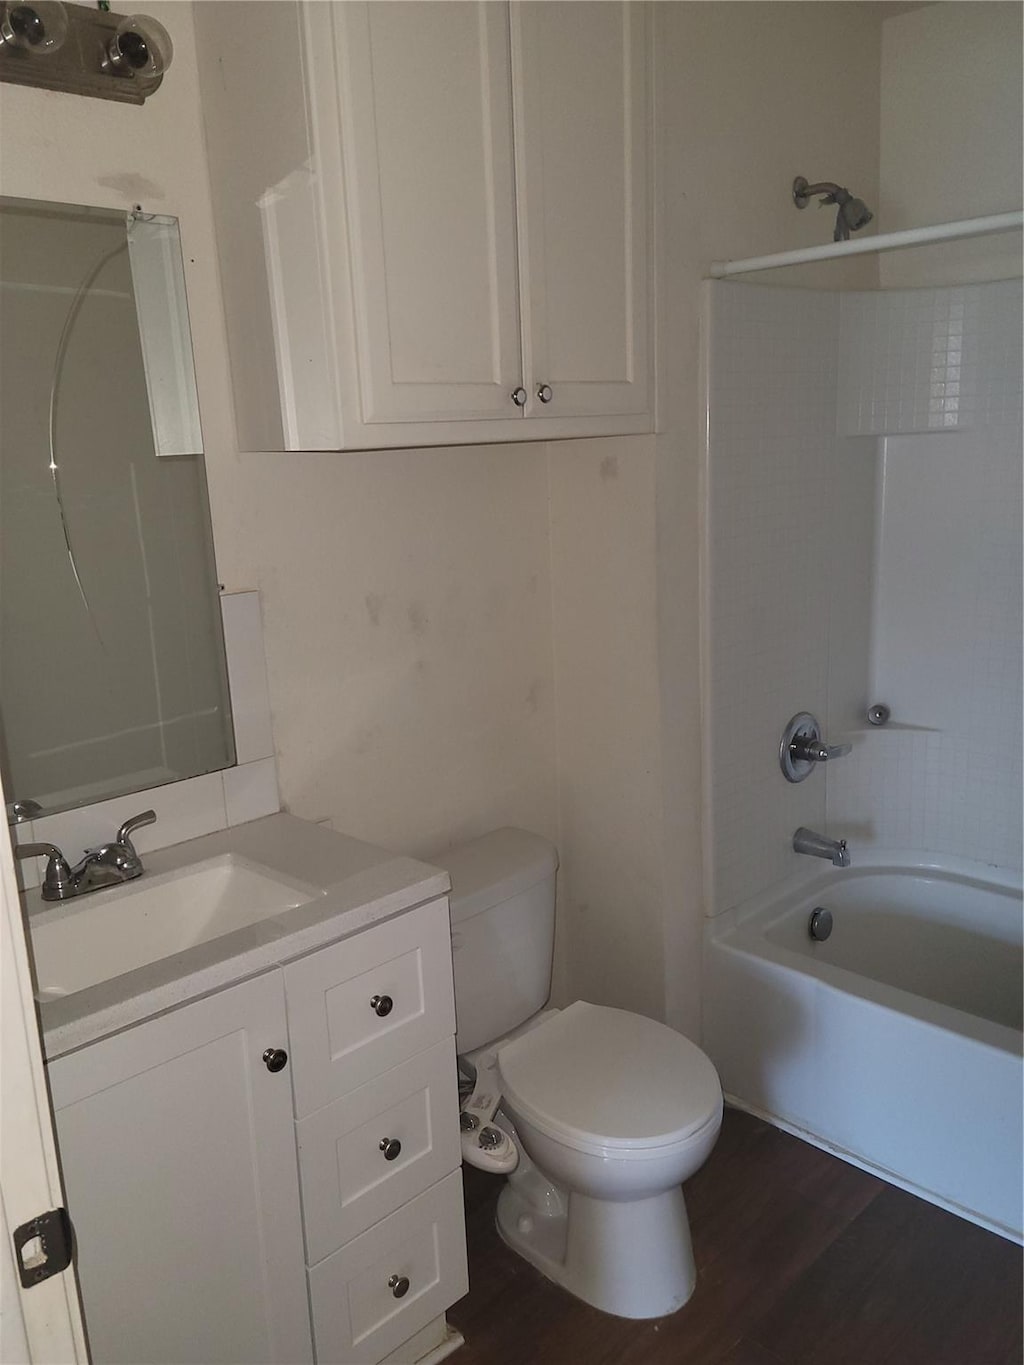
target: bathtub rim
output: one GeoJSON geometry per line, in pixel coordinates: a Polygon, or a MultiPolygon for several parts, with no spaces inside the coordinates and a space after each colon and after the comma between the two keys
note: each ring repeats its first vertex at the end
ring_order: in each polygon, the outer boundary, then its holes
{"type": "Polygon", "coordinates": [[[811,903],[841,879],[858,879],[870,875],[925,876],[1012,896],[1021,895],[1021,878],[1018,872],[960,858],[945,858],[910,850],[880,850],[878,858],[847,869],[824,868],[809,875],[802,873],[778,883],[734,907],[705,920],[704,951],[740,953],[817,980],[826,986],[865,1000],[896,1015],[911,1016],[923,1025],[968,1037],[980,1045],[1016,1056],[1024,1056],[1024,1032],[845,968],[784,947],[767,938],[767,932],[783,917],[811,907],[811,903]]]}
{"type": "Polygon", "coordinates": [[[736,905],[705,917],[709,923],[720,928],[723,934],[764,913],[766,925],[769,911],[778,906],[778,912],[783,914],[788,907],[787,902],[794,894],[814,895],[841,880],[855,880],[868,875],[905,875],[914,873],[974,885],[986,890],[1021,895],[1024,888],[1024,874],[1020,871],[959,857],[948,857],[929,852],[901,849],[869,849],[860,857],[854,848],[852,866],[841,869],[809,859],[803,859],[790,876],[760,890],[736,905]]]}

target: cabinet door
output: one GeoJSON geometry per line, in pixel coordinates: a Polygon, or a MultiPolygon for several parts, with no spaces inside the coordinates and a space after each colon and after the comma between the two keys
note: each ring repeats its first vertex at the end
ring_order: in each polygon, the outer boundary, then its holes
{"type": "Polygon", "coordinates": [[[80,1279],[92,1358],[104,1364],[307,1362],[312,1359],[289,1071],[270,1073],[261,1058],[265,1048],[287,1046],[281,975],[276,971],[182,1008],[51,1063],[49,1070],[69,1211],[76,1230],[80,1279]]]}
{"type": "Polygon", "coordinates": [[[528,415],[547,418],[637,414],[650,410],[649,196],[650,120],[647,78],[647,5],[618,0],[526,0],[511,7],[519,243],[523,286],[523,331],[528,415]],[[550,386],[550,400],[544,404],[537,396],[540,385],[550,386]]]}
{"type": "Polygon", "coordinates": [[[363,423],[509,418],[521,414],[510,395],[521,379],[507,8],[504,4],[402,0],[392,3],[350,3],[333,7],[337,71],[337,106],[342,149],[363,423]]]}

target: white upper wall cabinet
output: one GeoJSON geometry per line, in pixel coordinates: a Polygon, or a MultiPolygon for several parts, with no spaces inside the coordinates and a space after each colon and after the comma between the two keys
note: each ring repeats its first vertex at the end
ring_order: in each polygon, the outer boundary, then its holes
{"type": "Polygon", "coordinates": [[[254,3],[249,0],[206,0],[195,8],[203,102],[240,444],[245,450],[370,448],[629,433],[652,430],[650,102],[647,4],[538,0],[522,3],[374,0],[369,3],[254,3]]]}

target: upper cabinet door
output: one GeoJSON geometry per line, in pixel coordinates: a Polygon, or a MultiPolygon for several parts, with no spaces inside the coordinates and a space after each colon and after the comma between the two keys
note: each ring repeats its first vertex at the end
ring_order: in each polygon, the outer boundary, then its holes
{"type": "Polygon", "coordinates": [[[352,3],[322,8],[333,10],[337,77],[336,96],[343,157],[362,420],[366,424],[521,416],[511,394],[521,381],[508,19],[505,5],[490,3],[352,3]]]}
{"type": "Polygon", "coordinates": [[[524,351],[529,397],[527,415],[548,418],[630,415],[650,411],[649,166],[650,120],[647,78],[647,5],[595,0],[526,0],[511,5],[513,70],[524,351]]]}

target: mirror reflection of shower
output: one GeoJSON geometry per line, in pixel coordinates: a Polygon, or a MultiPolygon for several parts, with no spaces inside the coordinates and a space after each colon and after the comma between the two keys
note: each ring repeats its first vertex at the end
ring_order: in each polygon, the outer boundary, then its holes
{"type": "Polygon", "coordinates": [[[831,182],[819,182],[811,184],[801,175],[793,180],[792,192],[794,203],[798,209],[806,209],[812,197],[820,194],[819,206],[837,206],[837,214],[833,241],[849,241],[851,231],[858,231],[872,221],[873,215],[864,202],[852,195],[849,190],[831,182]]]}

